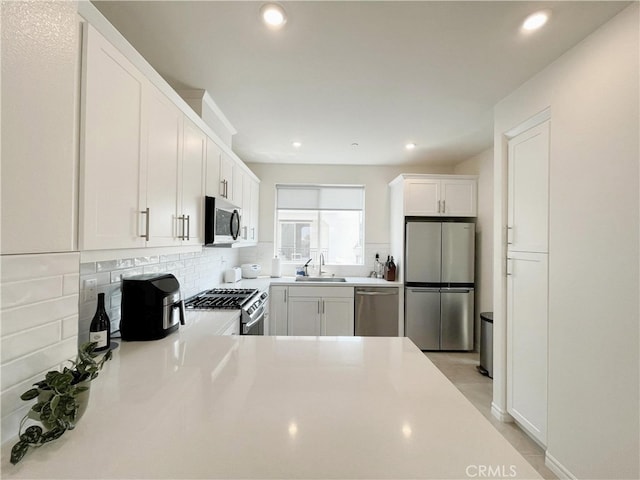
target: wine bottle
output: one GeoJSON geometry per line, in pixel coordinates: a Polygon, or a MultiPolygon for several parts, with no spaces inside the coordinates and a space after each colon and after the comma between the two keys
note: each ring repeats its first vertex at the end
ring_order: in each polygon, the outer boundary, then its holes
{"type": "Polygon", "coordinates": [[[97,310],[91,322],[89,338],[90,342],[94,342],[97,344],[95,350],[97,352],[103,351],[109,349],[110,345],[110,321],[105,309],[105,293],[99,293],[98,296],[97,310]]]}
{"type": "Polygon", "coordinates": [[[389,281],[395,281],[396,279],[396,266],[392,255],[390,258],[388,270],[386,279],[389,281]]]}

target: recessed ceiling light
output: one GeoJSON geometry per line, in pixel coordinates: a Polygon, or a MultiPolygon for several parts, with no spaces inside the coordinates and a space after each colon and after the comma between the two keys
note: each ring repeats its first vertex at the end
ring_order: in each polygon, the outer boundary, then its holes
{"type": "Polygon", "coordinates": [[[354,142],[350,145],[355,148],[359,146],[360,145],[356,142],[354,142]]]}
{"type": "Polygon", "coordinates": [[[533,31],[538,29],[545,25],[549,18],[550,14],[549,10],[544,10],[532,14],[526,18],[521,28],[526,31],[533,31]]]}
{"type": "Polygon", "coordinates": [[[300,148],[302,144],[300,143],[302,142],[295,141],[291,143],[294,148],[300,148]]]}
{"type": "Polygon", "coordinates": [[[262,6],[260,12],[262,18],[265,23],[268,27],[277,29],[282,27],[286,23],[287,19],[286,14],[282,6],[273,3],[269,3],[262,6]]]}
{"type": "Polygon", "coordinates": [[[407,150],[411,150],[415,149],[416,145],[415,143],[407,143],[405,146],[405,147],[407,150]]]}

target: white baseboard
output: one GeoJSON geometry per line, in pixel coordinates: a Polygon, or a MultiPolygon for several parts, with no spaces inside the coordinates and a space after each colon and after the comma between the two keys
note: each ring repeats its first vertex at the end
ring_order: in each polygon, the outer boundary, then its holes
{"type": "Polygon", "coordinates": [[[491,407],[491,411],[493,416],[502,422],[506,423],[510,423],[514,422],[514,419],[506,411],[499,407],[493,402],[492,401],[491,407]]]}
{"type": "Polygon", "coordinates": [[[545,465],[560,479],[567,479],[574,480],[577,478],[554,457],[547,451],[545,454],[545,465]]]}

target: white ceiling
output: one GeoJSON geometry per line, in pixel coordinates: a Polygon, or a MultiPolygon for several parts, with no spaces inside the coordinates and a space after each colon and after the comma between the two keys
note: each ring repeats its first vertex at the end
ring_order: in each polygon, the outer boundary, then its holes
{"type": "Polygon", "coordinates": [[[246,162],[383,165],[441,164],[456,163],[488,148],[492,143],[492,106],[625,7],[630,2],[428,1],[281,1],[288,14],[288,23],[278,32],[261,25],[258,12],[263,2],[243,1],[93,1],[96,6],[173,87],[206,89],[237,130],[232,148],[246,162]],[[527,35],[520,33],[520,24],[528,14],[544,8],[552,10],[551,20],[541,31],[527,35]],[[417,148],[411,152],[404,149],[406,142],[416,142],[417,148]],[[302,141],[302,148],[292,148],[292,141],[302,141]]]}

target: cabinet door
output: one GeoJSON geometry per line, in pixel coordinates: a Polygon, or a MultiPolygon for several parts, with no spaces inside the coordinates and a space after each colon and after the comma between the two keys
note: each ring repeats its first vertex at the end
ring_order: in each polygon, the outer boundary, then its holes
{"type": "Polygon", "coordinates": [[[508,412],[542,444],[546,446],[547,400],[547,360],[548,304],[548,263],[547,254],[529,253],[511,253],[508,260],[507,275],[507,408],[508,412]]]}
{"type": "Polygon", "coordinates": [[[447,216],[475,217],[477,214],[477,182],[474,180],[466,180],[444,179],[441,182],[441,209],[442,215],[447,216]]]}
{"type": "Polygon", "coordinates": [[[320,319],[321,313],[321,299],[317,297],[290,297],[288,303],[288,334],[302,336],[317,336],[321,335],[321,323],[320,319]]]}
{"type": "Polygon", "coordinates": [[[141,204],[149,208],[148,219],[149,232],[148,246],[171,246],[180,244],[179,236],[178,207],[179,202],[178,189],[180,179],[179,164],[181,160],[181,149],[183,114],[165,95],[152,86],[148,84],[144,103],[143,128],[143,133],[145,140],[144,149],[146,153],[145,163],[146,177],[146,198],[141,198],[141,204]]]}
{"type": "Polygon", "coordinates": [[[203,131],[185,117],[184,122],[184,131],[182,165],[182,193],[181,218],[178,226],[183,244],[199,245],[204,243],[203,233],[204,215],[204,178],[205,156],[207,138],[203,131]]]}
{"type": "Polygon", "coordinates": [[[258,239],[259,215],[259,188],[260,186],[258,181],[252,180],[251,185],[251,204],[252,220],[250,226],[249,238],[252,242],[257,243],[258,239]]]}
{"type": "Polygon", "coordinates": [[[233,183],[234,163],[232,159],[227,156],[224,152],[221,152],[220,159],[220,172],[219,195],[231,201],[233,197],[233,183]]]}
{"type": "Polygon", "coordinates": [[[239,208],[243,208],[243,201],[244,177],[244,173],[241,168],[241,167],[234,163],[232,170],[232,175],[233,185],[231,189],[230,194],[228,198],[231,203],[239,208]]]}
{"type": "Polygon", "coordinates": [[[269,301],[269,335],[288,335],[288,305],[287,300],[288,287],[284,286],[271,286],[269,301]]]}
{"type": "Polygon", "coordinates": [[[440,216],[440,181],[429,179],[409,179],[405,181],[404,190],[404,204],[405,216],[440,216]]]}
{"type": "Polygon", "coordinates": [[[247,175],[243,175],[243,183],[242,192],[243,196],[242,203],[242,219],[241,217],[242,224],[241,237],[243,242],[247,244],[251,243],[250,232],[253,215],[251,197],[251,185],[252,179],[247,175]]]}
{"type": "Polygon", "coordinates": [[[206,195],[212,197],[216,197],[220,196],[223,190],[223,185],[221,182],[221,158],[222,152],[216,143],[211,139],[207,137],[206,162],[206,182],[205,180],[206,195]]]}
{"type": "Polygon", "coordinates": [[[80,179],[80,250],[138,247],[145,246],[145,240],[140,235],[145,233],[143,216],[140,212],[145,209],[139,202],[144,195],[145,181],[141,167],[141,129],[143,94],[145,79],[139,71],[92,27],[88,25],[85,49],[86,53],[83,92],[83,135],[80,179]]]}
{"type": "Polygon", "coordinates": [[[548,252],[548,215],[549,181],[548,177],[549,161],[549,122],[547,121],[521,134],[509,141],[508,178],[508,246],[511,251],[548,252]]]}
{"type": "Polygon", "coordinates": [[[322,298],[322,335],[335,336],[354,336],[354,302],[353,298],[322,298]]]}

